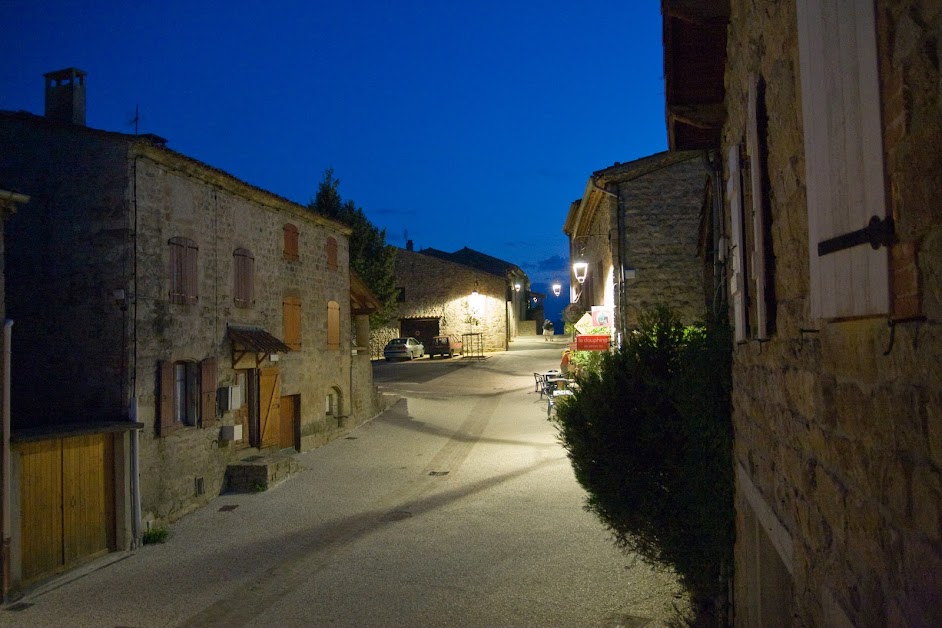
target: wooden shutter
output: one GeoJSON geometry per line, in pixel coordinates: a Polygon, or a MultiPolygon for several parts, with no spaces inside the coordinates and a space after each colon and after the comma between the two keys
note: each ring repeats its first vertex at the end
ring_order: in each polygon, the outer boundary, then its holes
{"type": "Polygon", "coordinates": [[[207,358],[200,363],[200,415],[201,427],[205,428],[215,426],[216,418],[217,365],[216,358],[207,358]]]}
{"type": "Polygon", "coordinates": [[[283,226],[284,236],[284,258],[290,260],[299,260],[299,231],[296,225],[288,223],[283,226]]]}
{"type": "Polygon", "coordinates": [[[283,302],[284,342],[287,345],[293,350],[301,350],[301,303],[300,298],[291,296],[285,296],[283,302]]]}
{"type": "Polygon", "coordinates": [[[198,282],[197,265],[198,247],[195,242],[187,238],[179,237],[173,237],[168,242],[170,249],[170,283],[169,298],[172,303],[183,304],[192,304],[198,301],[198,282]]]}
{"type": "Polygon", "coordinates": [[[340,350],[340,313],[339,304],[334,301],[329,301],[327,307],[327,346],[328,350],[340,350]]]}
{"type": "Polygon", "coordinates": [[[748,87],[747,151],[750,159],[751,199],[752,225],[753,231],[751,259],[751,268],[754,280],[753,302],[755,307],[756,323],[754,334],[757,339],[768,339],[768,319],[766,295],[766,280],[764,195],[763,184],[764,165],[760,149],[760,141],[758,127],[758,90],[759,76],[752,75],[748,87]]]}
{"type": "Polygon", "coordinates": [[[240,248],[235,250],[233,259],[234,263],[234,304],[238,307],[244,308],[251,307],[254,303],[254,259],[250,251],[246,249],[240,248]]]}
{"type": "Polygon", "coordinates": [[[259,432],[260,438],[259,447],[265,447],[278,445],[280,438],[279,432],[281,415],[280,410],[280,373],[277,367],[260,369],[259,374],[259,432]]]}
{"type": "Polygon", "coordinates": [[[336,270],[338,267],[337,257],[338,253],[336,239],[332,237],[328,237],[326,242],[327,264],[327,268],[330,270],[336,270]]]}
{"type": "Polygon", "coordinates": [[[729,148],[728,159],[729,178],[727,182],[727,197],[729,201],[731,227],[732,261],[729,290],[733,302],[735,334],[735,339],[738,343],[747,339],[746,318],[745,251],[745,240],[743,226],[741,176],[739,156],[739,145],[737,144],[729,148]]]}
{"type": "Polygon", "coordinates": [[[888,255],[885,246],[875,250],[868,245],[856,246],[822,256],[818,254],[818,242],[865,228],[873,215],[881,219],[886,216],[874,8],[872,1],[840,0],[797,0],[797,7],[809,238],[811,312],[813,317],[834,318],[884,314],[889,312],[889,286],[888,255]]]}
{"type": "Polygon", "coordinates": [[[170,361],[160,361],[158,364],[158,390],[157,390],[159,422],[159,432],[162,436],[167,434],[176,427],[174,412],[174,386],[175,382],[174,369],[174,364],[170,361]]]}

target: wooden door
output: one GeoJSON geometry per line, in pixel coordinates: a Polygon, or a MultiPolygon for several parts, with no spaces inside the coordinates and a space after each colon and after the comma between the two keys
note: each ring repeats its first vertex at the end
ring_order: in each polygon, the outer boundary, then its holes
{"type": "Polygon", "coordinates": [[[280,436],[280,446],[283,448],[293,448],[297,449],[296,437],[299,418],[300,395],[291,395],[287,396],[282,396],[280,400],[280,418],[281,420],[279,432],[280,436]]]}
{"type": "Polygon", "coordinates": [[[114,447],[112,434],[94,434],[65,438],[52,438],[20,445],[20,471],[22,562],[22,581],[26,584],[58,572],[113,549],[115,544],[114,483],[114,447]]]}
{"type": "Polygon", "coordinates": [[[24,583],[48,573],[54,573],[63,563],[62,520],[62,459],[60,438],[20,444],[21,473],[20,477],[22,549],[22,576],[24,583]]]}
{"type": "Polygon", "coordinates": [[[65,565],[106,552],[114,545],[114,519],[113,440],[110,434],[95,434],[63,439],[62,481],[64,553],[63,557],[65,565]]]}
{"type": "Polygon", "coordinates": [[[265,368],[259,370],[259,430],[260,440],[259,447],[279,446],[280,441],[279,435],[281,419],[280,408],[280,373],[277,367],[265,368]]]}

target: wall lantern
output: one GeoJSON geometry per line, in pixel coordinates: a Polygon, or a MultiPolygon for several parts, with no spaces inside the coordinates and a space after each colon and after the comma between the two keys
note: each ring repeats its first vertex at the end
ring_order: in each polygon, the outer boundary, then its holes
{"type": "Polygon", "coordinates": [[[520,283],[516,283],[514,286],[515,290],[519,292],[521,289],[521,285],[520,283]]]}
{"type": "Polygon", "coordinates": [[[585,281],[589,266],[588,262],[580,257],[573,264],[572,268],[576,279],[579,284],[583,284],[585,281]]]}
{"type": "Polygon", "coordinates": [[[555,281],[552,285],[552,290],[554,294],[556,297],[560,296],[561,292],[561,284],[559,281],[555,281]]]}

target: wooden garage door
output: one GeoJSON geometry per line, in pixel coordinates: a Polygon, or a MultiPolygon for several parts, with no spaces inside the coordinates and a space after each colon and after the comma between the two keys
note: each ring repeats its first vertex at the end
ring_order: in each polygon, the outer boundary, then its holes
{"type": "Polygon", "coordinates": [[[25,443],[20,446],[21,523],[23,580],[24,584],[69,568],[114,548],[114,463],[113,434],[95,434],[25,443]]]}

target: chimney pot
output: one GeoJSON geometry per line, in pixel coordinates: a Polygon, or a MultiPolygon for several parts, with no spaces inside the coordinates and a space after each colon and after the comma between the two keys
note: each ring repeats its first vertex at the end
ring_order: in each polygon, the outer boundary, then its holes
{"type": "Polygon", "coordinates": [[[73,67],[45,74],[45,116],[50,119],[86,126],[85,72],[73,67]]]}
{"type": "Polygon", "coordinates": [[[407,239],[406,248],[409,252],[414,250],[414,244],[412,239],[408,240],[407,239]]]}

